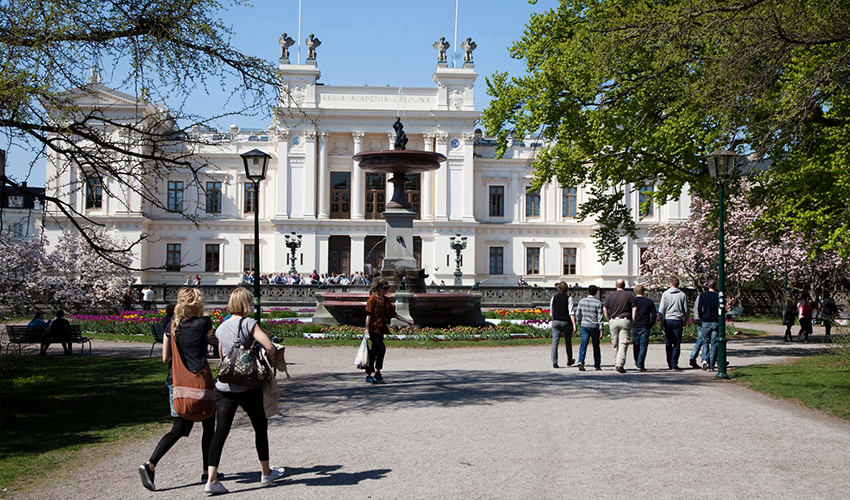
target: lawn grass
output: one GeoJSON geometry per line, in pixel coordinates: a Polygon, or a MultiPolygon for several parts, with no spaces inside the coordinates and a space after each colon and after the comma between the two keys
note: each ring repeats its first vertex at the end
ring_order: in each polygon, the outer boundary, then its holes
{"type": "Polygon", "coordinates": [[[3,399],[0,408],[0,490],[5,494],[20,490],[51,473],[89,465],[91,456],[102,457],[102,444],[142,439],[162,433],[170,420],[164,383],[168,368],[158,359],[134,359],[114,357],[52,356],[3,356],[0,360],[0,390],[3,399]]]}
{"type": "Polygon", "coordinates": [[[797,402],[807,407],[823,411],[845,420],[850,420],[850,365],[841,362],[841,358],[833,354],[823,354],[800,359],[788,364],[746,366],[730,371],[730,377],[735,381],[751,389],[779,398],[797,402]]]}

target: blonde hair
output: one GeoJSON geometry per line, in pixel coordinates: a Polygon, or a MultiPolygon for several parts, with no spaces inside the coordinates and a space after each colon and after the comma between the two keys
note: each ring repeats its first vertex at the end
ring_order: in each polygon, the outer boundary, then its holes
{"type": "Polygon", "coordinates": [[[179,327],[180,322],[189,318],[201,316],[204,310],[204,304],[201,292],[195,288],[181,288],[178,293],[177,304],[174,309],[174,316],[173,321],[175,328],[179,327]]]}
{"type": "Polygon", "coordinates": [[[250,317],[253,313],[253,294],[245,288],[241,287],[237,287],[231,294],[228,301],[227,310],[231,315],[243,317],[250,317]]]}

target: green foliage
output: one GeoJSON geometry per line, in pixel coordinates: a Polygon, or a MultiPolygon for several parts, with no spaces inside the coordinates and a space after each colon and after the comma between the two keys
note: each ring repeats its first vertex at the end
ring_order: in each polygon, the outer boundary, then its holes
{"type": "Polygon", "coordinates": [[[593,217],[600,226],[594,233],[602,262],[623,259],[620,237],[633,234],[635,216],[622,203],[623,190],[635,190],[647,183],[655,184],[654,198],[657,203],[678,199],[686,185],[698,193],[715,189],[703,164],[703,157],[721,147],[776,160],[753,193],[769,206],[764,227],[775,234],[793,228],[811,238],[814,250],[834,248],[850,254],[846,193],[850,179],[848,104],[850,45],[850,8],[841,0],[794,2],[775,0],[736,4],[724,0],[656,2],[650,3],[621,0],[563,0],[554,8],[531,17],[522,38],[510,48],[511,57],[527,61],[527,74],[513,77],[499,71],[486,80],[489,94],[495,97],[481,116],[487,133],[498,137],[497,153],[504,152],[507,136],[541,135],[547,142],[534,163],[534,189],[554,178],[563,186],[593,186],[580,214],[582,219],[593,217]]]}

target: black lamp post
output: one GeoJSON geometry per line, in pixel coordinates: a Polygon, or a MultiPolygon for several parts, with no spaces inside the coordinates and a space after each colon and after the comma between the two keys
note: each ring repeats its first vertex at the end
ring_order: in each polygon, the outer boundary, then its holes
{"type": "Polygon", "coordinates": [[[461,251],[467,248],[467,237],[462,237],[459,233],[456,236],[450,237],[450,247],[456,251],[456,269],[454,272],[455,279],[454,286],[462,286],[461,256],[461,251]]]}
{"type": "Polygon", "coordinates": [[[297,235],[294,231],[289,235],[285,235],[286,245],[290,250],[291,267],[289,272],[291,276],[297,272],[295,264],[296,250],[301,247],[302,235],[297,235]]]}
{"type": "Polygon", "coordinates": [[[707,165],[710,177],[717,181],[719,197],[719,255],[718,288],[719,301],[718,350],[717,362],[718,368],[717,378],[725,379],[729,378],[726,369],[726,346],[727,340],[725,330],[725,308],[724,263],[725,259],[724,248],[724,190],[723,181],[732,177],[736,170],[737,153],[722,148],[707,156],[707,165]]]}
{"type": "Polygon", "coordinates": [[[253,182],[254,210],[254,294],[255,319],[259,324],[261,319],[260,296],[260,255],[259,232],[259,183],[265,179],[267,171],[270,155],[257,149],[254,149],[240,155],[243,161],[247,178],[253,182]]]}

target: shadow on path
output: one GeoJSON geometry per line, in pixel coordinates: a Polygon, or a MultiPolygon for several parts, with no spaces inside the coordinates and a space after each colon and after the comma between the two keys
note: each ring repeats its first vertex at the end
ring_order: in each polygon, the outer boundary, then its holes
{"type": "Polygon", "coordinates": [[[344,486],[355,485],[366,480],[377,480],[386,477],[391,471],[391,469],[377,469],[353,473],[341,472],[335,472],[343,467],[340,465],[319,465],[308,468],[286,468],[285,484],[304,484],[310,486],[344,486]],[[293,476],[309,475],[314,474],[318,477],[308,477],[293,479],[293,476]]]}

